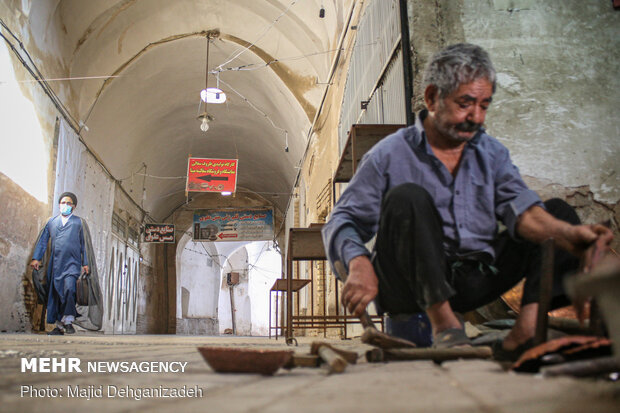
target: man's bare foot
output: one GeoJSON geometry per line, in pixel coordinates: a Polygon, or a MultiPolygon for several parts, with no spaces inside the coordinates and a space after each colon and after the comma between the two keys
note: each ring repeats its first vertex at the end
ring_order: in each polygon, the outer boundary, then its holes
{"type": "Polygon", "coordinates": [[[505,338],[502,344],[502,348],[508,351],[512,351],[524,344],[534,337],[538,307],[538,303],[531,303],[523,306],[513,328],[505,338]]]}
{"type": "Polygon", "coordinates": [[[443,331],[450,329],[462,329],[463,327],[461,323],[452,310],[448,301],[444,301],[439,303],[434,304],[427,309],[427,314],[431,322],[433,332],[433,336],[436,336],[443,331]]]}
{"type": "Polygon", "coordinates": [[[533,336],[518,336],[511,331],[504,339],[502,344],[502,348],[507,351],[513,351],[533,338],[533,336]]]}

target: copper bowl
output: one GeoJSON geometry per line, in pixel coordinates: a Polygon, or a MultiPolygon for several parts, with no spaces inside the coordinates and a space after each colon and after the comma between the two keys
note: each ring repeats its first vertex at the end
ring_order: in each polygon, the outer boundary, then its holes
{"type": "Polygon", "coordinates": [[[281,367],[290,361],[294,352],[291,350],[275,350],[244,348],[218,347],[198,347],[198,350],[211,368],[217,372],[224,373],[258,373],[264,375],[272,375],[281,367]]]}

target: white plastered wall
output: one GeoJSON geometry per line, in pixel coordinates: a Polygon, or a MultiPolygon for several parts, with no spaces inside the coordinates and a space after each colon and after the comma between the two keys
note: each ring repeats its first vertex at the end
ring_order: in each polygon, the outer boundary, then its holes
{"type": "Polygon", "coordinates": [[[239,283],[233,287],[233,297],[235,312],[236,334],[249,336],[251,333],[252,320],[251,307],[251,301],[248,294],[249,289],[248,280],[248,254],[246,249],[242,243],[220,243],[223,245],[217,249],[226,259],[222,269],[222,274],[219,298],[220,334],[224,334],[227,329],[232,329],[232,318],[230,294],[229,286],[227,284],[226,275],[230,272],[235,272],[239,273],[239,283]]]}
{"type": "Polygon", "coordinates": [[[220,279],[220,265],[217,250],[212,243],[194,242],[188,234],[184,234],[177,250],[177,317],[188,318],[218,318],[218,303],[220,279]]]}
{"type": "Polygon", "coordinates": [[[251,336],[264,336],[269,335],[269,300],[272,299],[271,308],[271,319],[273,324],[275,321],[275,294],[270,295],[270,289],[281,274],[282,261],[281,256],[278,252],[274,250],[270,241],[254,242],[247,245],[249,268],[249,296],[251,300],[252,325],[251,332],[251,336]]]}

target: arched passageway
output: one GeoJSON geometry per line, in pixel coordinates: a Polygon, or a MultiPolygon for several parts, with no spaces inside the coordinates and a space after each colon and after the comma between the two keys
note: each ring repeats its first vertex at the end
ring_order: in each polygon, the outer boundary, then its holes
{"type": "Polygon", "coordinates": [[[230,334],[248,336],[263,336],[268,335],[270,288],[281,273],[281,255],[274,249],[272,241],[236,242],[195,242],[189,233],[185,233],[178,244],[176,255],[176,334],[211,335],[230,334]]]}

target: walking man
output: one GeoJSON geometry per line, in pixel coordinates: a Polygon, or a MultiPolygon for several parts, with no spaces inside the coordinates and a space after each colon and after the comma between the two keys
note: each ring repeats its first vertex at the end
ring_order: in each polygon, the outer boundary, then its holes
{"type": "Polygon", "coordinates": [[[60,214],[50,219],[45,226],[37,243],[30,266],[39,270],[43,256],[51,238],[51,251],[47,274],[47,282],[49,289],[47,307],[47,320],[49,324],[55,323],[56,327],[47,334],[53,335],[74,334],[75,330],[72,324],[77,316],[76,305],[76,281],[82,271],[89,273],[89,265],[85,245],[83,228],[81,219],[73,214],[77,203],[77,196],[70,192],[65,192],[59,198],[60,214]]]}

